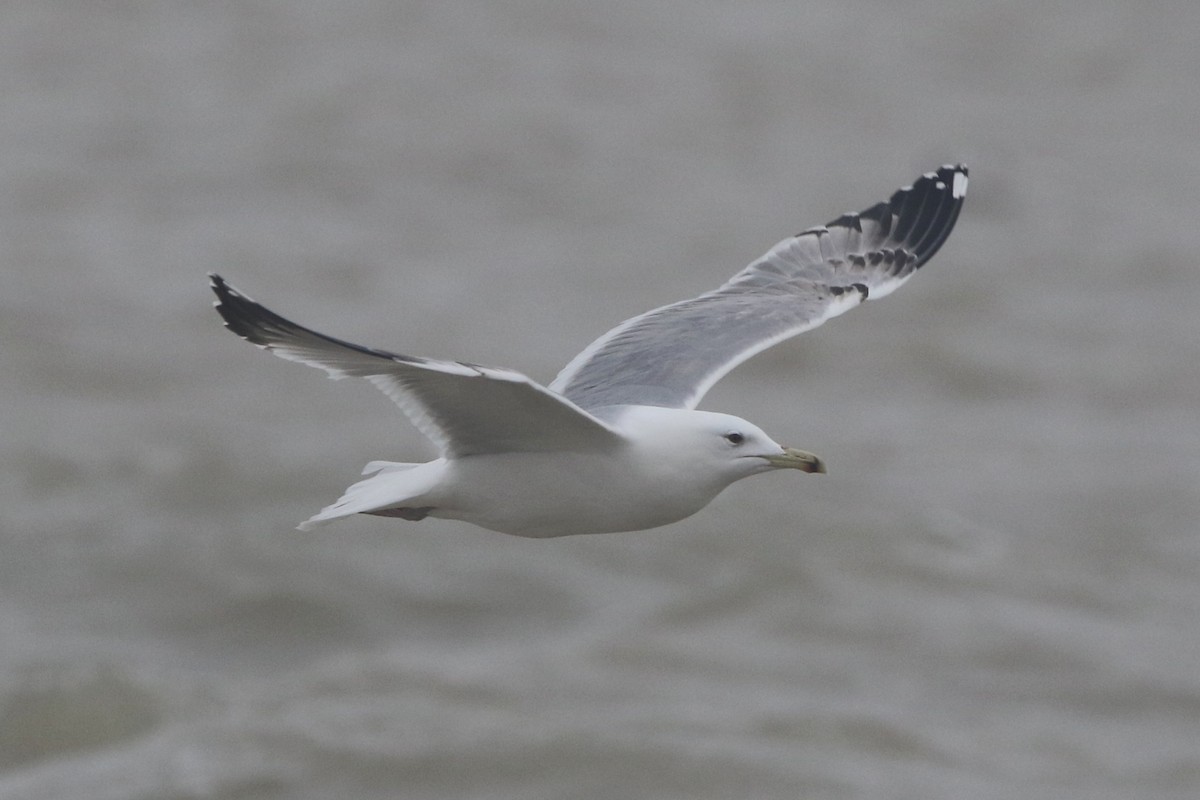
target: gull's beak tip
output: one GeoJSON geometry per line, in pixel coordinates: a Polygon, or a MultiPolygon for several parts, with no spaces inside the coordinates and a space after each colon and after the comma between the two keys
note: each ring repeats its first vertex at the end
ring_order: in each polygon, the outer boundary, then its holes
{"type": "Polygon", "coordinates": [[[827,472],[825,464],[819,457],[812,453],[794,448],[785,447],[780,455],[769,457],[765,460],[774,467],[795,469],[812,474],[823,474],[827,472]]]}

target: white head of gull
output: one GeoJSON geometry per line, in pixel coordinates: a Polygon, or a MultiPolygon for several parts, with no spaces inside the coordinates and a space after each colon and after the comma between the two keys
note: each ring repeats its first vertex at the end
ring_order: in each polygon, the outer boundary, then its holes
{"type": "Polygon", "coordinates": [[[823,461],[811,453],[778,444],[756,425],[732,415],[695,410],[706,391],[732,368],[757,353],[866,301],[887,295],[911,277],[946,241],[957,219],[967,187],[967,168],[943,166],[895,192],[889,200],[785,239],[717,289],[628,319],[589,345],[546,387],[513,370],[402,355],[346,342],[300,326],[258,304],[213,273],[216,308],[231,331],[281,357],[323,369],[333,378],[362,377],[381,388],[440,449],[440,458],[424,463],[373,461],[337,501],[298,526],[305,530],[358,513],[416,521],[429,517],[462,520],[484,528],[531,538],[647,529],[675,522],[698,512],[730,484],[752,475],[780,469],[824,473],[823,461]]]}

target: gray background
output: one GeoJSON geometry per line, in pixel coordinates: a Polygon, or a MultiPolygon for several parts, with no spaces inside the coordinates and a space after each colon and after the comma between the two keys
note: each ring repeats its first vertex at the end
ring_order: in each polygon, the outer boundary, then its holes
{"type": "Polygon", "coordinates": [[[737,2],[8,2],[0,26],[0,401],[0,798],[1024,798],[1193,798],[1200,789],[1200,324],[1198,5],[1190,3],[737,2]],[[377,391],[270,358],[221,329],[203,274],[213,269],[281,312],[336,335],[403,352],[511,366],[544,381],[592,338],[631,314],[711,288],[787,234],[877,201],[924,170],[959,159],[972,165],[971,191],[956,233],[935,260],[901,291],[756,358],[718,386],[703,406],[752,418],[778,439],[824,455],[829,476],[775,475],[737,484],[697,517],[654,532],[529,542],[452,523],[357,519],[308,535],[291,528],[340,493],[367,459],[425,459],[429,447],[377,391]]]}

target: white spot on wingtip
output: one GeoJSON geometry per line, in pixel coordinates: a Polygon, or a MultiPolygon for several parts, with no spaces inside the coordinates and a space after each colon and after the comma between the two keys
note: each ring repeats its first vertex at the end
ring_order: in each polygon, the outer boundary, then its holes
{"type": "Polygon", "coordinates": [[[963,197],[967,191],[968,179],[967,175],[961,172],[956,172],[953,179],[952,196],[957,199],[963,197]]]}
{"type": "Polygon", "coordinates": [[[946,187],[945,183],[941,181],[937,181],[935,184],[935,188],[939,191],[943,191],[946,187]]]}

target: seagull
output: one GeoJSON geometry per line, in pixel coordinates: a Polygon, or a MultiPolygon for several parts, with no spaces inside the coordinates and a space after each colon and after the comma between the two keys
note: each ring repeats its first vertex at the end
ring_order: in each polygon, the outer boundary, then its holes
{"type": "Polygon", "coordinates": [[[331,378],[362,377],[381,389],[440,450],[440,457],[424,463],[372,461],[341,497],[298,526],[305,531],[358,513],[416,521],[429,517],[457,520],[507,534],[536,538],[649,529],[673,523],[697,513],[734,481],[783,468],[823,474],[825,463],[812,453],[778,444],[756,425],[732,415],[695,409],[716,380],[750,357],[865,302],[886,296],[908,280],[945,243],[959,215],[969,179],[964,165],[947,165],[928,173],[869,208],[786,238],[715,290],[646,312],[622,323],[589,344],[546,387],[512,369],[402,355],[337,339],[294,323],[252,300],[215,273],[209,275],[217,309],[230,331],[279,357],[323,369],[331,378]]]}

